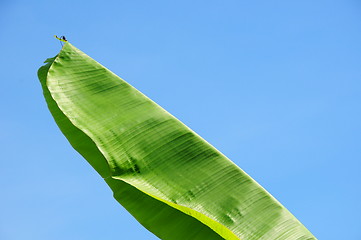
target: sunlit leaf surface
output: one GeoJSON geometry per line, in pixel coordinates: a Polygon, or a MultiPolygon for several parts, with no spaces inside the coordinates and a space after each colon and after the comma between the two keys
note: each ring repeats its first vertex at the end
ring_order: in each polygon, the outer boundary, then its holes
{"type": "MultiPolygon", "coordinates": [[[[121,204],[146,228],[162,239],[186,240],[191,239],[203,240],[230,239],[262,239],[266,240],[277,239],[316,239],[313,235],[284,207],[242,170],[194,132],[151,100],[107,69],[67,42],[57,56],[46,60],[46,65],[40,68],[38,74],[48,106],[60,129],[72,145],[94,168],[112,189],[116,200],[121,204]]],[[[114,236],[122,240],[121,233],[114,230],[114,236]]]]}

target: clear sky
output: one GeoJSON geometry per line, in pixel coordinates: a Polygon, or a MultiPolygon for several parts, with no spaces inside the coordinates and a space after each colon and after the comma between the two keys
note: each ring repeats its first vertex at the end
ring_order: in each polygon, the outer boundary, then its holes
{"type": "Polygon", "coordinates": [[[0,0],[0,111],[0,144],[1,148],[0,171],[0,239],[9,240],[35,239],[42,240],[157,239],[130,216],[113,198],[110,189],[82,157],[73,150],[55,124],[46,106],[36,72],[46,58],[55,56],[62,46],[52,35],[65,35],[71,43],[117,74],[151,98],[194,130],[231,159],[263,186],[294,214],[318,239],[361,240],[361,106],[361,3],[356,0],[285,1],[198,0],[166,1],[124,0],[112,1],[50,1],[0,0]]]}

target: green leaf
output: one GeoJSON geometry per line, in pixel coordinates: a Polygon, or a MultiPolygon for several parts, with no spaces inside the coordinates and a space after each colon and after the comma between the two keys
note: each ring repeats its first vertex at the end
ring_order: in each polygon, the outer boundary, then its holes
{"type": "Polygon", "coordinates": [[[47,64],[39,69],[38,74],[49,109],[59,127],[74,148],[86,159],[103,178],[113,191],[115,199],[121,204],[146,228],[162,239],[182,240],[189,239],[231,239],[268,239],[316,239],[313,235],[286,209],[265,190],[230,160],[181,122],[123,80],[69,43],[66,43],[59,54],[54,58],[47,59],[47,64]]]}

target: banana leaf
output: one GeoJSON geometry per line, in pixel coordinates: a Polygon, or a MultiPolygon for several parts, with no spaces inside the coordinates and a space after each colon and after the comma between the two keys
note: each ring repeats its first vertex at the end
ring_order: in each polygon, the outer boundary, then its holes
{"type": "Polygon", "coordinates": [[[294,216],[263,188],[235,164],[184,124],[115,74],[67,42],[56,57],[45,60],[46,64],[39,69],[38,73],[47,105],[57,124],[74,149],[80,153],[99,174],[113,191],[115,199],[135,217],[142,225],[161,239],[178,240],[193,239],[197,240],[238,239],[246,240],[255,239],[316,239],[294,216]]]}

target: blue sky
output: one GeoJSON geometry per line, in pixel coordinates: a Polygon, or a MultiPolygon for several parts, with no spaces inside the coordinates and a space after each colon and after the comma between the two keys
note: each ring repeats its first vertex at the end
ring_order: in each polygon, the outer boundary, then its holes
{"type": "Polygon", "coordinates": [[[139,224],[114,200],[108,187],[89,165],[71,147],[59,131],[47,109],[36,74],[45,59],[56,55],[61,45],[52,35],[66,35],[71,43],[110,69],[151,98],[198,133],[236,163],[262,185],[284,205],[319,239],[361,239],[360,201],[361,193],[361,3],[355,0],[287,1],[188,1],[48,1],[2,0],[0,4],[0,62],[1,70],[0,105],[1,109],[0,128],[1,159],[0,164],[0,239],[8,240],[29,239],[47,240],[146,239],[158,239],[139,224]]]}

